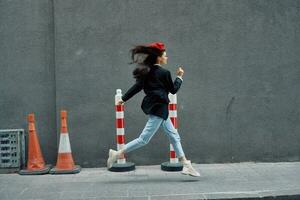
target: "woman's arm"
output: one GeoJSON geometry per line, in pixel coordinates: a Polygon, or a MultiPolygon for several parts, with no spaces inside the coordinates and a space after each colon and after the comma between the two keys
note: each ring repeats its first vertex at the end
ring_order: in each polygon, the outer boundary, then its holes
{"type": "Polygon", "coordinates": [[[143,81],[142,79],[138,79],[134,85],[122,96],[122,99],[125,103],[128,100],[143,89],[143,81]]]}
{"type": "Polygon", "coordinates": [[[182,79],[181,79],[178,77],[175,78],[174,83],[171,76],[171,73],[168,71],[166,74],[166,78],[165,76],[166,82],[166,86],[168,91],[173,94],[177,93],[177,92],[179,89],[182,83],[182,79]]]}
{"type": "Polygon", "coordinates": [[[172,76],[171,78],[171,73],[168,71],[167,70],[165,81],[166,79],[166,86],[168,91],[173,94],[177,93],[177,92],[179,89],[182,83],[182,77],[184,73],[184,69],[183,71],[182,67],[179,67],[176,72],[177,76],[173,84],[172,76]]]}

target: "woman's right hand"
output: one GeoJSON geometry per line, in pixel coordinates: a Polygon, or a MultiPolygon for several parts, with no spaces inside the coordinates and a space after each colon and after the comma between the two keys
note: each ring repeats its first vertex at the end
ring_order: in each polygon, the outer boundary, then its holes
{"type": "Polygon", "coordinates": [[[125,103],[123,102],[125,101],[121,100],[116,103],[119,105],[123,105],[125,103]]]}
{"type": "Polygon", "coordinates": [[[181,65],[180,68],[179,66],[176,72],[177,76],[178,76],[182,77],[184,73],[184,71],[181,65]]]}

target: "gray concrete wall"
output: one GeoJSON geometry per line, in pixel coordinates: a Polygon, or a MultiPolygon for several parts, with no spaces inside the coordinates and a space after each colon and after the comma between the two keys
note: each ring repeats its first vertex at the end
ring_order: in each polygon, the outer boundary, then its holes
{"type": "MultiPolygon", "coordinates": [[[[300,155],[300,102],[299,97],[300,71],[299,67],[300,39],[300,1],[254,1],[207,1],[191,0],[141,1],[137,0],[95,1],[56,0],[52,1],[28,1],[22,4],[14,4],[9,1],[1,1],[1,45],[1,66],[1,93],[1,106],[5,105],[0,115],[1,128],[26,126],[24,118],[26,112],[35,111],[40,114],[39,126],[43,131],[41,137],[47,160],[52,161],[56,159],[52,149],[56,142],[52,140],[54,132],[59,129],[59,111],[67,108],[69,115],[69,130],[74,160],[85,167],[105,166],[108,148],[115,148],[115,129],[114,96],[116,88],[121,88],[125,92],[134,82],[131,75],[134,66],[129,65],[129,49],[136,44],[157,41],[166,42],[170,63],[166,66],[175,77],[175,71],[178,65],[183,65],[185,70],[184,82],[178,94],[178,108],[179,128],[185,153],[194,162],[203,163],[254,161],[300,161],[300,155]],[[20,32],[15,32],[13,26],[3,24],[14,24],[13,18],[20,32]],[[10,75],[20,79],[17,83],[11,81],[10,75]],[[25,34],[30,31],[41,35],[25,34]],[[20,12],[12,12],[18,8],[20,12]],[[8,38],[4,40],[2,35],[8,38]]],[[[147,146],[128,155],[128,159],[139,164],[158,164],[168,159],[168,140],[160,130],[147,146]]],[[[125,104],[126,141],[130,141],[139,135],[145,124],[147,119],[139,107],[143,96],[142,92],[125,104]]]]}
{"type": "Polygon", "coordinates": [[[19,128],[27,129],[27,120],[26,118],[29,113],[35,113],[36,123],[36,127],[40,140],[41,149],[47,162],[55,163],[57,151],[55,100],[55,81],[54,54],[53,9],[52,2],[47,0],[15,1],[1,0],[0,3],[0,97],[0,129],[19,128]]]}

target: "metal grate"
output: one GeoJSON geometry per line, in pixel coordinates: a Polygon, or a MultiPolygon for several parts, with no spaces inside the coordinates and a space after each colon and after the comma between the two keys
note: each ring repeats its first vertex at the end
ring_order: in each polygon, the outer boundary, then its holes
{"type": "Polygon", "coordinates": [[[8,129],[4,130],[0,130],[0,168],[20,168],[25,165],[25,139],[24,130],[22,129],[8,129]]]}

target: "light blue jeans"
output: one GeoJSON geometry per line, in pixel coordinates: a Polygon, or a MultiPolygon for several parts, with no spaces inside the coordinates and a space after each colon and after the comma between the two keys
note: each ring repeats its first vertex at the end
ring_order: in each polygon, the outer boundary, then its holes
{"type": "Polygon", "coordinates": [[[177,131],[174,127],[170,119],[164,120],[164,119],[154,115],[149,115],[149,118],[145,126],[145,127],[139,137],[130,142],[125,145],[124,149],[123,149],[125,153],[127,153],[139,148],[149,143],[149,142],[154,135],[161,126],[168,137],[170,142],[173,146],[176,153],[177,157],[182,157],[185,155],[184,154],[180,140],[180,137],[177,131]]]}

